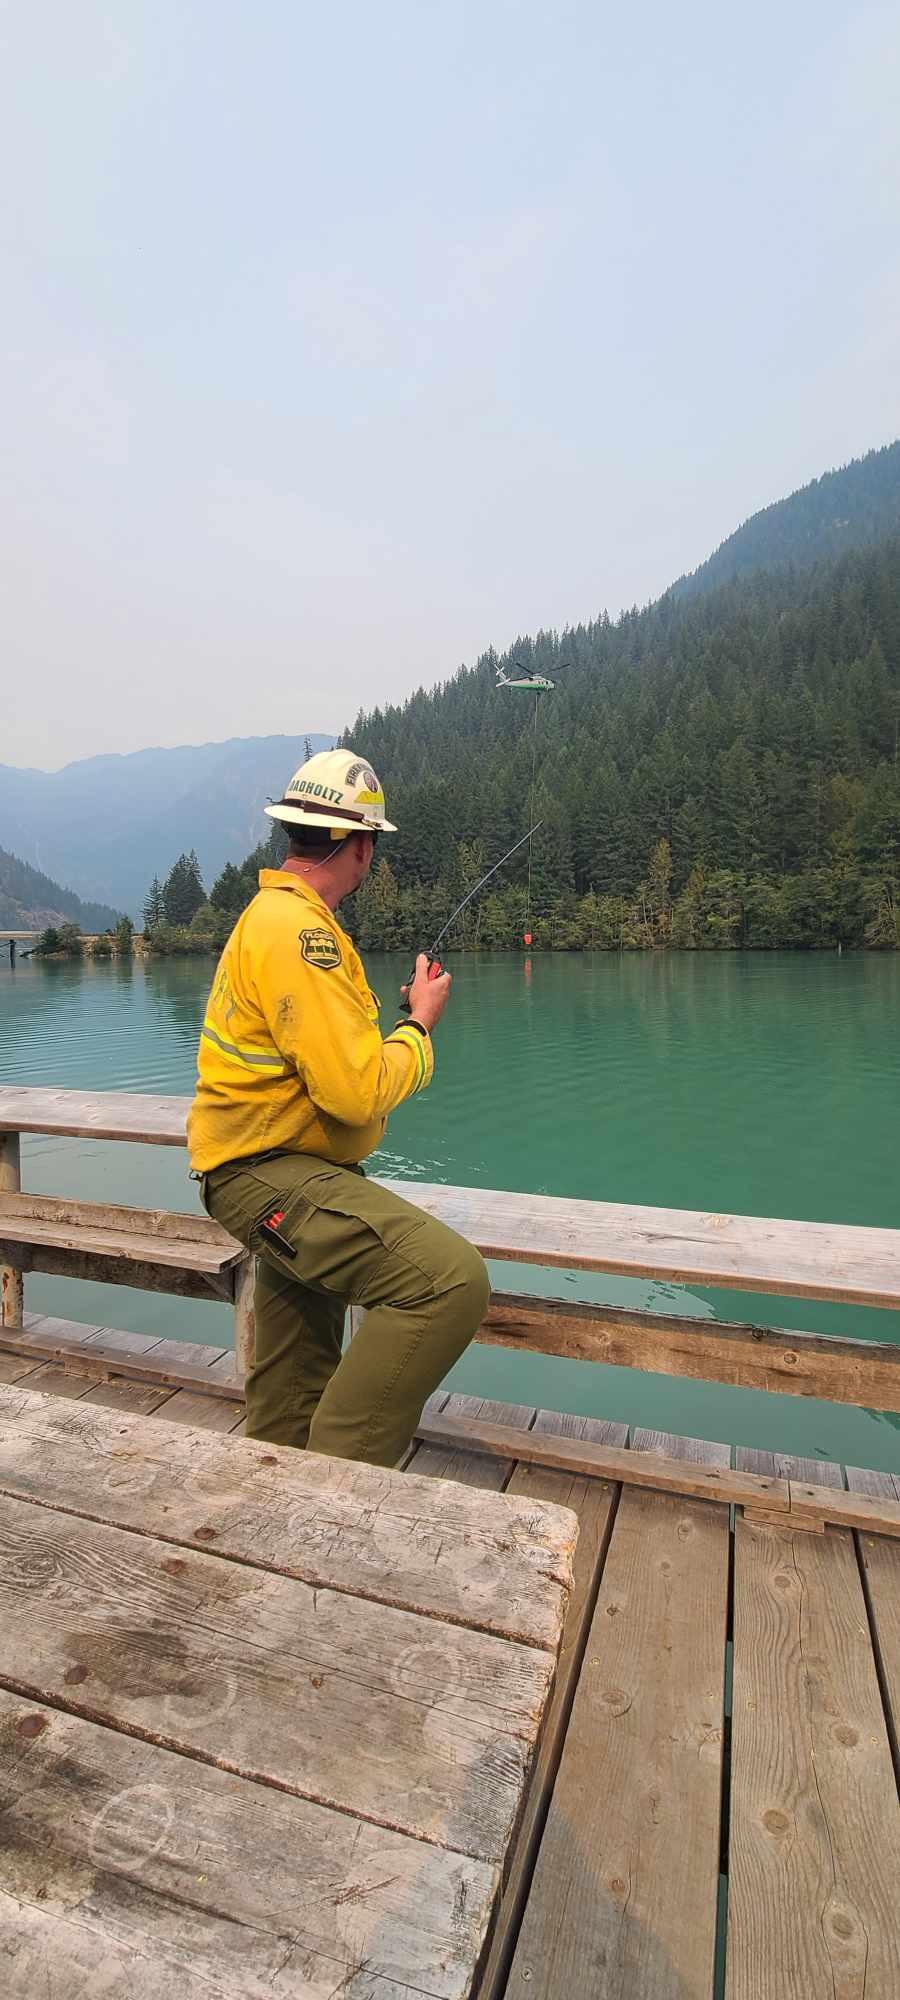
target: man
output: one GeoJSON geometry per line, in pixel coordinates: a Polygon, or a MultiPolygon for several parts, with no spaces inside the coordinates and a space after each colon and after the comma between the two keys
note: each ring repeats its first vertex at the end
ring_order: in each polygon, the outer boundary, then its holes
{"type": "Polygon", "coordinates": [[[361,961],[334,912],[367,876],[378,834],[393,832],[378,779],[363,760],[347,749],[316,754],[293,776],[283,799],[265,810],[287,828],[291,849],[281,869],[261,871],[259,893],[238,921],[219,961],[200,1038],[197,1091],[188,1120],[189,1151],[207,1211],[257,1256],[255,1357],[246,1385],[248,1436],[391,1466],[400,1460],[414,1433],[424,1402],[469,1343],[486,1310],[490,1285],[481,1255],[450,1229],[364,1176],[361,1163],[382,1141],[389,1112],[432,1080],[432,1032],[448,1003],[450,975],[428,980],[428,958],[420,954],[408,996],[411,1011],[383,1039],[361,961]],[[367,1308],[360,1328],[342,1357],[344,1310],[351,1303],[367,1308]]]}

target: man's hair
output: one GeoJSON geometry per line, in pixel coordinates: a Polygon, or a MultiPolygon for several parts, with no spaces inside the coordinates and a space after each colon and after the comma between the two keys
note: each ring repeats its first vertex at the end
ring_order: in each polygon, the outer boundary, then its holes
{"type": "Polygon", "coordinates": [[[286,829],[288,836],[290,858],[311,859],[321,859],[326,850],[337,851],[338,843],[333,842],[329,828],[308,828],[290,824],[286,829]]]}
{"type": "Polygon", "coordinates": [[[311,828],[289,825],[285,829],[288,835],[289,846],[288,851],[290,858],[321,861],[329,853],[334,854],[339,852],[345,840],[357,833],[368,833],[373,841],[373,847],[377,842],[377,831],[365,827],[353,828],[338,842],[333,841],[329,828],[311,828]]]}

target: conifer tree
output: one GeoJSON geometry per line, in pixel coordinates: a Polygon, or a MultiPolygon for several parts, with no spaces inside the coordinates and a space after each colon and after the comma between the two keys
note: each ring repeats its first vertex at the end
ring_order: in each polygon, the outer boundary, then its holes
{"type": "Polygon", "coordinates": [[[189,925],[194,915],[205,900],[205,894],[196,853],[192,850],[190,854],[182,854],[174,864],[163,889],[163,905],[166,923],[172,926],[189,925]]]}
{"type": "Polygon", "coordinates": [[[165,912],[162,886],[157,875],[155,876],[144,900],[142,913],[145,932],[151,933],[157,930],[165,920],[165,912]]]}

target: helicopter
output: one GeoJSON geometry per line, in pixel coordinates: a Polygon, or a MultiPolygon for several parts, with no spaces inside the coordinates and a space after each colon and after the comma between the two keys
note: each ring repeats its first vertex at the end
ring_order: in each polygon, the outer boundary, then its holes
{"type": "Polygon", "coordinates": [[[532,689],[538,691],[553,691],[556,685],[554,681],[517,661],[513,661],[513,674],[508,676],[502,666],[498,665],[496,669],[496,686],[515,689],[532,689]]]}

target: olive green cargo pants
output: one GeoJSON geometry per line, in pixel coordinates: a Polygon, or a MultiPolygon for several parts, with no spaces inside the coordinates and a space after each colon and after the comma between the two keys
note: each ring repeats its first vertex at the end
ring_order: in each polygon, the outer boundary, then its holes
{"type": "Polygon", "coordinates": [[[209,1214],[257,1256],[255,1356],[246,1384],[247,1434],[257,1439],[390,1466],[397,1463],[414,1435],[423,1404],[467,1346],[484,1315],[491,1290],[481,1254],[455,1232],[355,1170],[303,1154],[280,1152],[222,1165],[203,1178],[200,1186],[209,1214]],[[359,1330],[342,1355],[345,1309],[351,1302],[367,1309],[359,1330]],[[275,1211],[284,1212],[277,1229],[296,1254],[292,1257],[260,1232],[260,1224],[275,1211]]]}

